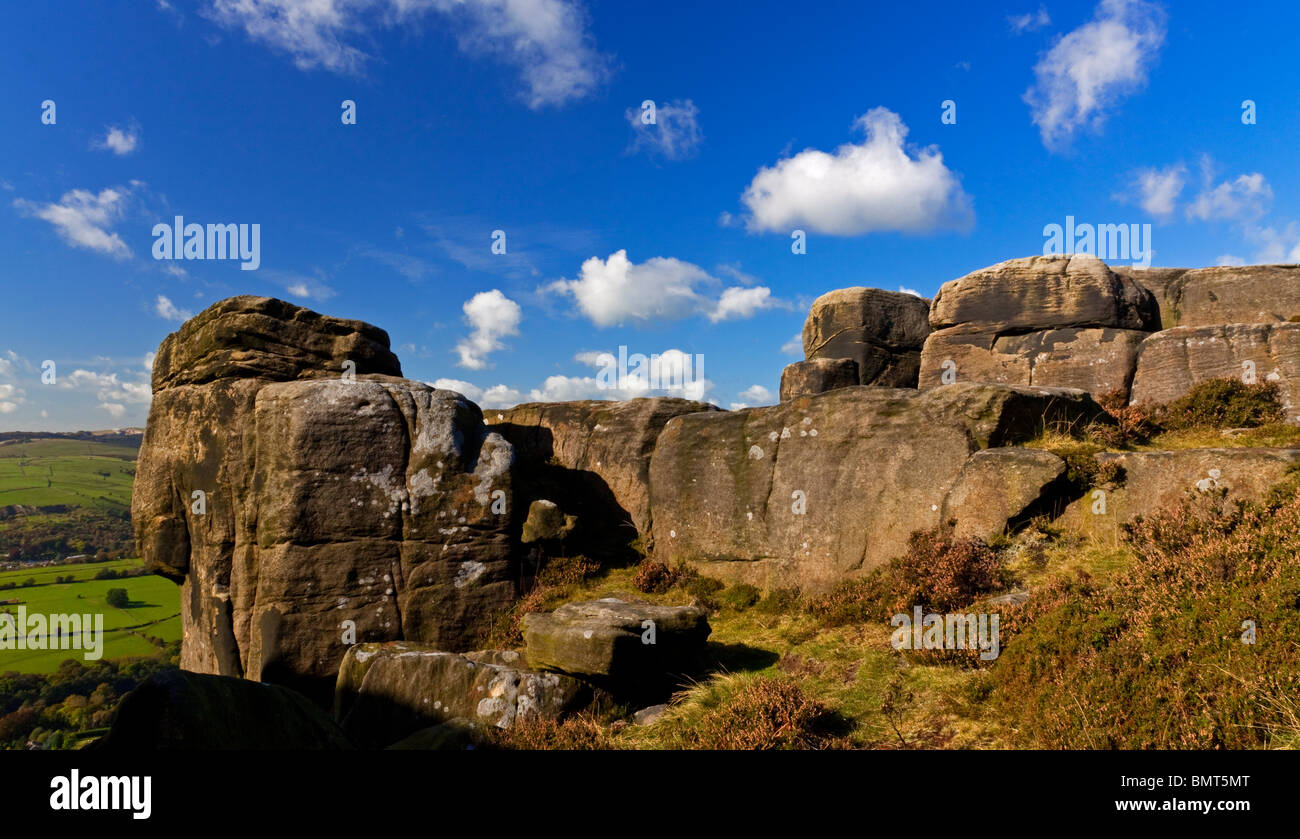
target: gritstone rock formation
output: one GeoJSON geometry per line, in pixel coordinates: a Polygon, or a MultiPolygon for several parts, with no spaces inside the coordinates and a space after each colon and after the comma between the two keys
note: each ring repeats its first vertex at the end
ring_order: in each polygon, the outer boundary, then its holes
{"type": "Polygon", "coordinates": [[[149,567],[182,583],[183,668],[290,684],[314,694],[330,689],[349,642],[408,639],[456,650],[470,648],[496,611],[514,600],[527,573],[512,552],[514,447],[484,426],[478,407],[458,395],[404,379],[383,331],[363,323],[330,318],[269,298],[237,297],[213,305],[164,340],[154,364],[154,401],[138,464],[132,510],[138,545],[149,567]]]}
{"type": "Polygon", "coordinates": [[[1006,261],[944,284],[930,310],[931,333],[922,353],[919,383],[923,389],[955,381],[984,382],[1053,387],[1077,387],[1099,396],[1118,389],[1126,393],[1134,372],[1138,348],[1150,330],[1158,328],[1158,310],[1152,293],[1127,277],[1116,274],[1094,256],[1031,257],[1006,261]]]}

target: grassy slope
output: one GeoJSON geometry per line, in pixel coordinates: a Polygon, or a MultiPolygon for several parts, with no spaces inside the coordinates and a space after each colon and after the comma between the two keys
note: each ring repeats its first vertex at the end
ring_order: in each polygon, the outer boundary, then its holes
{"type": "Polygon", "coordinates": [[[137,450],[133,445],[110,442],[44,439],[0,446],[0,506],[21,505],[41,506],[66,505],[109,511],[129,509],[137,450]]]}
{"type": "MultiPolygon", "coordinates": [[[[0,591],[0,601],[16,599],[21,603],[4,605],[0,608],[13,613],[22,604],[29,613],[52,614],[103,614],[105,634],[103,658],[115,658],[155,654],[158,648],[143,637],[147,635],[168,641],[181,638],[179,590],[175,583],[153,575],[113,580],[91,580],[100,569],[134,569],[142,566],[138,558],[105,563],[67,565],[27,570],[0,572],[0,583],[14,582],[20,586],[26,579],[35,578],[39,585],[0,591]],[[125,610],[109,606],[104,598],[109,588],[126,588],[132,602],[125,610]],[[77,579],[72,584],[55,584],[52,578],[71,574],[77,579]]],[[[20,672],[47,673],[55,671],[62,660],[83,655],[79,650],[30,650],[0,650],[0,672],[15,670],[20,672]]]]}

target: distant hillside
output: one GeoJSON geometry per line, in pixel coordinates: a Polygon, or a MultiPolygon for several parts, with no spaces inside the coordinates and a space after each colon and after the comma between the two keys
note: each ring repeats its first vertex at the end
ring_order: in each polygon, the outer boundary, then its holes
{"type": "Polygon", "coordinates": [[[88,431],[65,432],[25,431],[0,432],[0,445],[46,439],[50,439],[121,442],[138,448],[144,432],[144,428],[128,427],[129,428],[88,431]]]}
{"type": "Polygon", "coordinates": [[[134,551],[130,519],[131,493],[141,436],[135,429],[118,432],[80,432],[65,434],[11,432],[0,435],[0,559],[26,561],[60,559],[70,555],[104,553],[120,555],[134,551]]]}

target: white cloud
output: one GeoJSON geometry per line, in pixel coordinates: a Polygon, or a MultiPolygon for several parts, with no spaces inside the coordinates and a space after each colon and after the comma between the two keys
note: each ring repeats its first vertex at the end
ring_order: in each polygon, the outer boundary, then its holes
{"type": "Polygon", "coordinates": [[[958,177],[943,164],[942,154],[933,146],[909,154],[904,145],[908,130],[897,114],[878,106],[854,122],[867,135],[861,144],[844,144],[830,154],[811,148],[759,171],[741,198],[750,212],[748,223],[751,230],[788,232],[795,229],[845,236],[884,231],[920,233],[943,229],[967,230],[974,221],[970,198],[962,189],[958,177]]]}
{"type": "Polygon", "coordinates": [[[1219,266],[1243,266],[1247,264],[1243,258],[1237,257],[1230,254],[1224,254],[1217,257],[1215,264],[1219,266]]]}
{"type": "Polygon", "coordinates": [[[741,319],[751,317],[757,312],[772,306],[771,291],[766,287],[758,286],[756,287],[731,287],[724,290],[713,311],[709,313],[709,318],[713,323],[735,318],[741,319]]]}
{"type": "Polygon", "coordinates": [[[99,407],[106,411],[115,419],[121,419],[125,414],[126,408],[123,404],[109,403],[101,403],[99,407]]]}
{"type": "Polygon", "coordinates": [[[643,123],[643,110],[639,107],[627,109],[626,116],[634,131],[634,140],[628,151],[633,152],[644,150],[652,154],[658,154],[670,160],[679,160],[689,157],[695,153],[703,137],[698,124],[698,107],[688,99],[657,104],[655,110],[655,123],[643,123]]]}
{"type": "Polygon", "coordinates": [[[804,352],[802,338],[802,334],[796,334],[788,341],[782,345],[781,352],[788,355],[802,356],[804,352]]]}
{"type": "Polygon", "coordinates": [[[151,385],[147,382],[131,382],[119,380],[117,373],[100,373],[83,369],[76,369],[71,374],[59,377],[59,386],[76,390],[95,390],[100,401],[124,402],[130,404],[148,404],[152,398],[151,385]]]}
{"type": "Polygon", "coordinates": [[[1013,33],[1017,35],[1037,30],[1050,24],[1051,20],[1044,6],[1040,6],[1037,12],[1018,15],[1007,16],[1007,20],[1013,33]]]}
{"type": "Polygon", "coordinates": [[[460,357],[459,365],[471,369],[485,369],[488,365],[485,356],[504,347],[501,338],[518,334],[518,326],[522,317],[520,307],[497,289],[477,294],[463,305],[466,321],[472,328],[471,334],[456,345],[456,351],[460,357]]]}
{"type": "Polygon", "coordinates": [[[735,286],[724,289],[719,298],[714,299],[699,292],[696,287],[717,285],[722,282],[697,265],[674,258],[655,257],[639,264],[633,263],[624,248],[603,259],[593,256],[582,263],[578,280],[557,280],[543,290],[570,296],[574,299],[580,312],[598,326],[605,327],[631,322],[646,324],[657,321],[678,319],[694,315],[705,315],[715,322],[738,317],[749,317],[759,310],[777,305],[768,288],[735,286]]]}
{"type": "Polygon", "coordinates": [[[109,126],[104,137],[91,143],[93,148],[109,150],[119,156],[124,156],[129,154],[137,148],[139,140],[139,127],[124,128],[116,126],[109,126]]]}
{"type": "Polygon", "coordinates": [[[36,217],[50,223],[68,244],[94,251],[119,259],[130,258],[130,250],[121,238],[109,229],[121,218],[130,189],[121,187],[103,189],[97,194],[87,190],[76,189],[65,193],[58,202],[41,204],[17,198],[12,205],[25,215],[36,217]]]}
{"type": "Polygon", "coordinates": [[[498,384],[485,389],[463,380],[440,378],[430,384],[435,387],[459,392],[485,409],[508,408],[526,401],[547,402],[586,400],[624,400],[641,397],[670,396],[703,401],[714,386],[703,374],[702,359],[676,349],[668,349],[660,353],[646,356],[643,366],[631,356],[621,381],[617,373],[616,356],[608,352],[581,352],[574,359],[591,368],[607,368],[608,372],[592,376],[551,375],[538,387],[531,388],[527,394],[503,384],[498,384]]]}
{"type": "Polygon", "coordinates": [[[25,401],[25,392],[21,389],[14,385],[8,384],[0,384],[0,414],[7,414],[12,413],[18,409],[25,401]]]}
{"type": "Polygon", "coordinates": [[[1273,227],[1261,228],[1247,227],[1246,232],[1248,238],[1258,243],[1259,247],[1255,261],[1262,264],[1291,263],[1300,263],[1300,225],[1291,221],[1281,231],[1273,227]]]}
{"type": "Polygon", "coordinates": [[[165,320],[172,320],[182,322],[190,319],[194,315],[187,310],[179,309],[168,297],[159,294],[156,299],[155,308],[156,313],[165,320]]]}
{"type": "Polygon", "coordinates": [[[900,285],[897,290],[901,293],[909,294],[915,296],[925,299],[923,295],[917,290],[900,285]]]}
{"type": "Polygon", "coordinates": [[[1213,185],[1208,183],[1187,208],[1187,217],[1204,220],[1254,221],[1266,213],[1273,199],[1273,191],[1261,173],[1243,174],[1232,180],[1213,185]]]}
{"type": "Polygon", "coordinates": [[[1187,170],[1181,163],[1161,169],[1150,168],[1141,170],[1137,174],[1137,199],[1140,206],[1146,211],[1159,218],[1168,218],[1175,212],[1177,201],[1185,184],[1187,170]]]}
{"type": "Polygon", "coordinates": [[[1148,71],[1165,39],[1165,13],[1160,7],[1144,0],[1101,0],[1093,20],[1059,38],[1035,67],[1036,82],[1024,95],[1044,143],[1050,149],[1058,149],[1068,144],[1078,129],[1087,125],[1098,128],[1105,118],[1105,112],[1125,96],[1139,89],[1146,83],[1148,71]]]}
{"type": "Polygon", "coordinates": [[[766,387],[755,384],[738,394],[739,397],[749,403],[758,403],[769,404],[773,402],[773,395],[766,387]]]}
{"type": "Polygon", "coordinates": [[[531,109],[560,104],[589,95],[609,73],[609,59],[594,48],[584,8],[575,0],[212,0],[206,14],[224,25],[241,28],[254,40],[289,54],[300,69],[320,68],[342,74],[359,75],[372,57],[351,42],[372,40],[374,28],[411,28],[432,13],[449,16],[462,51],[496,56],[519,70],[524,84],[523,98],[531,109]]]}

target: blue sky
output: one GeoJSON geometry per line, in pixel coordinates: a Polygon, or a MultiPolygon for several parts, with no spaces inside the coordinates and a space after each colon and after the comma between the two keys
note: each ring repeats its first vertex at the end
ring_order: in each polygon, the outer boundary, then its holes
{"type": "Polygon", "coordinates": [[[387,328],[408,377],[455,387],[490,408],[527,400],[630,396],[642,390],[600,390],[592,360],[601,351],[703,355],[702,395],[724,407],[773,402],[782,366],[803,356],[795,344],[811,299],[854,284],[933,295],[941,284],[990,263],[1043,252],[1043,226],[1066,221],[1152,224],[1153,265],[1300,262],[1300,205],[1295,158],[1300,129],[1300,74],[1292,58],[1300,12],[1292,2],[936,3],[922,14],[914,4],[545,0],[225,0],[95,3],[54,1],[0,6],[0,106],[9,117],[0,133],[0,244],[5,254],[0,316],[0,429],[76,429],[142,425],[148,412],[148,354],[187,315],[235,293],[268,295],[387,328]],[[154,260],[154,226],[178,215],[188,222],[260,225],[260,266],[246,272],[236,260],[154,260]],[[56,361],[56,383],[41,384],[41,362],[56,361]],[[355,102],[356,124],[342,124],[342,101],[355,102]],[[794,229],[805,231],[806,253],[791,252],[794,229]],[[493,231],[505,232],[505,254],[492,253],[493,231]],[[654,124],[641,121],[646,99],[656,103],[654,124]],[[1243,101],[1254,102],[1254,124],[1243,121],[1243,101]],[[943,122],[945,99],[955,104],[955,121],[943,122]]]}

